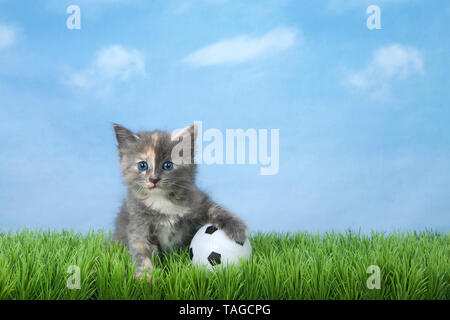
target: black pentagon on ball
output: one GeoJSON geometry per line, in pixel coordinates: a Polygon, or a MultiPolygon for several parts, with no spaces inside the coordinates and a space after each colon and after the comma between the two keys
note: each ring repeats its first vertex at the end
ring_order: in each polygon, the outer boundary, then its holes
{"type": "Polygon", "coordinates": [[[193,258],[193,249],[191,248],[189,248],[189,254],[191,261],[193,258]]]}
{"type": "Polygon", "coordinates": [[[208,257],[208,260],[212,266],[217,265],[221,263],[221,254],[218,253],[213,251],[213,253],[212,251],[208,257]]]}
{"type": "Polygon", "coordinates": [[[205,231],[206,234],[213,234],[216,230],[217,232],[218,228],[212,225],[210,226],[208,226],[205,231]]]}

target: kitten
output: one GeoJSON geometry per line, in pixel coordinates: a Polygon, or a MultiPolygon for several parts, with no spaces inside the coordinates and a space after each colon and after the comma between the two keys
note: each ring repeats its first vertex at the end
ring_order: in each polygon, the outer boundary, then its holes
{"type": "Polygon", "coordinates": [[[123,180],[128,189],[125,201],[115,221],[115,230],[113,234],[113,240],[117,240],[127,245],[136,265],[136,277],[142,277],[145,272],[148,277],[153,267],[150,257],[162,251],[169,251],[189,244],[197,229],[204,224],[211,223],[223,230],[232,239],[240,243],[244,242],[248,234],[246,223],[211,200],[203,191],[199,190],[195,184],[196,166],[194,159],[196,131],[195,125],[188,126],[175,136],[168,132],[156,130],[134,133],[122,126],[115,124],[114,128],[118,146],[118,151],[123,180]],[[191,157],[190,161],[179,162],[171,159],[172,149],[185,137],[191,144],[191,157]]]}

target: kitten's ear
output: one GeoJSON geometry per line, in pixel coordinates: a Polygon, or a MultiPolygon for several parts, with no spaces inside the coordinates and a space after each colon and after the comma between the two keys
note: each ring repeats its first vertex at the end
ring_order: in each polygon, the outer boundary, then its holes
{"type": "Polygon", "coordinates": [[[179,140],[181,136],[182,137],[186,136],[190,136],[194,143],[197,137],[197,124],[195,123],[193,123],[182,129],[173,134],[172,135],[172,141],[179,140]]]}
{"type": "Polygon", "coordinates": [[[178,153],[174,153],[182,157],[186,156],[188,158],[183,160],[183,162],[186,161],[186,163],[194,163],[194,156],[196,152],[196,142],[198,127],[195,122],[188,126],[183,129],[175,131],[171,136],[172,141],[176,141],[179,142],[183,141],[182,145],[183,145],[181,150],[176,149],[178,153]],[[189,148],[189,153],[184,154],[185,147],[189,148]],[[189,145],[185,145],[186,142],[189,145]],[[190,157],[189,155],[190,152],[190,157]]]}
{"type": "Polygon", "coordinates": [[[115,131],[116,139],[118,143],[118,148],[120,149],[136,142],[140,139],[138,136],[131,131],[124,127],[118,124],[113,124],[114,129],[115,131]]]}

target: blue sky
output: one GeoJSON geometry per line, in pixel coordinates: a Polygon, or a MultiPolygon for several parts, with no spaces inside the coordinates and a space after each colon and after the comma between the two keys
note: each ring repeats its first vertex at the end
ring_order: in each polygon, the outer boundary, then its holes
{"type": "Polygon", "coordinates": [[[450,7],[446,1],[393,0],[369,1],[241,1],[219,0],[146,1],[140,0],[22,1],[0,0],[0,228],[6,230],[27,227],[90,229],[109,229],[125,194],[120,175],[112,123],[120,123],[134,130],[158,128],[172,130],[201,119],[204,128],[232,129],[241,128],[280,129],[280,167],[277,175],[261,176],[258,165],[201,165],[197,183],[219,202],[245,219],[253,231],[276,231],[382,230],[431,229],[446,231],[450,230],[450,132],[449,29],[450,7]],[[369,30],[366,26],[366,7],[376,3],[381,9],[381,30],[369,30]],[[66,26],[67,6],[77,4],[81,10],[81,30],[69,30],[66,26]]]}

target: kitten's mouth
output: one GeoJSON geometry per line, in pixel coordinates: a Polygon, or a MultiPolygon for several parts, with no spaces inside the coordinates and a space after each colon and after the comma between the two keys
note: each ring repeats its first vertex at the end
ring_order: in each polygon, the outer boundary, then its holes
{"type": "Polygon", "coordinates": [[[154,184],[150,185],[149,183],[148,188],[150,190],[160,190],[162,189],[160,184],[154,184]]]}
{"type": "Polygon", "coordinates": [[[137,193],[142,195],[145,196],[150,192],[154,191],[161,190],[161,188],[159,185],[155,185],[146,184],[142,185],[137,185],[135,189],[137,193]]]}

